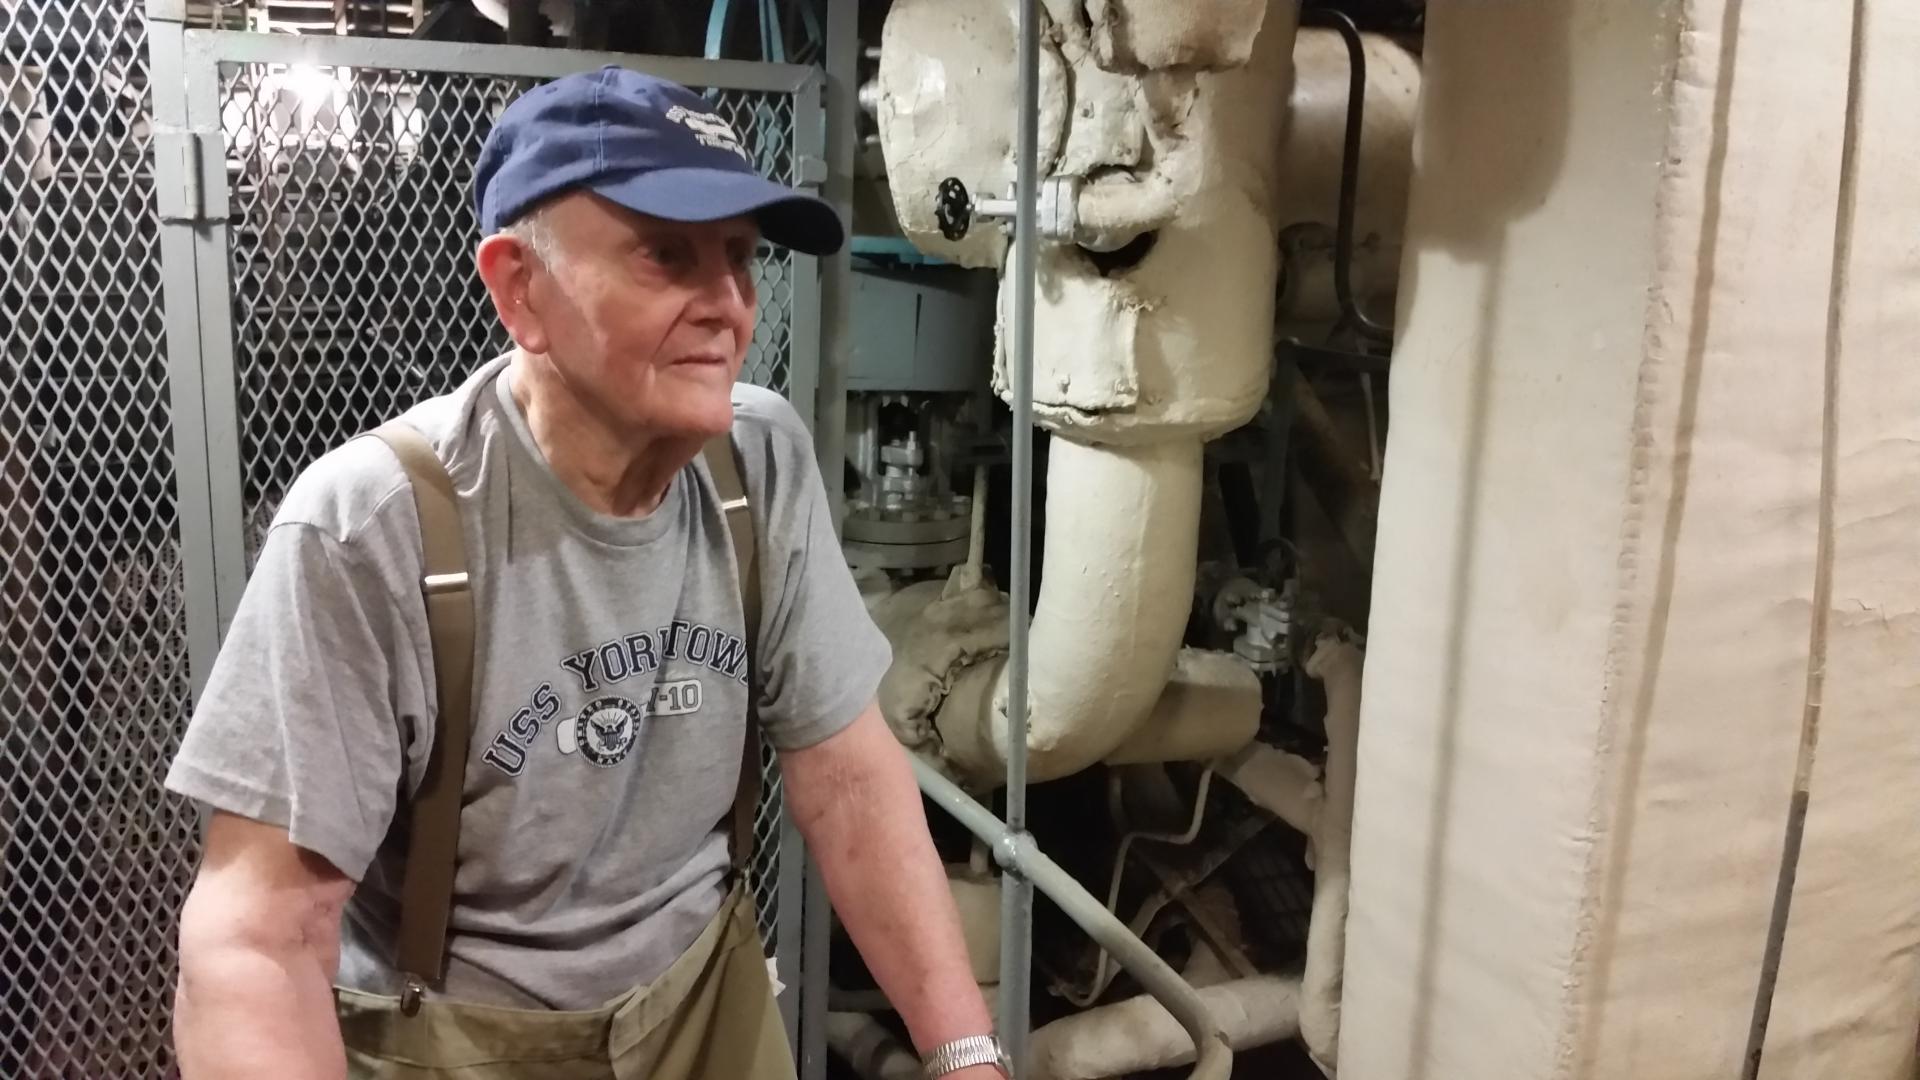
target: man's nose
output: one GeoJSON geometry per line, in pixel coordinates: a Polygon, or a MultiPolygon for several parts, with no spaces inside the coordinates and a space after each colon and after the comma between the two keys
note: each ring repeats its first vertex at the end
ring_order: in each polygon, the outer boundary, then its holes
{"type": "Polygon", "coordinates": [[[728,259],[722,258],[708,261],[702,268],[698,291],[701,318],[715,321],[735,321],[752,310],[754,301],[750,271],[737,271],[728,259]]]}

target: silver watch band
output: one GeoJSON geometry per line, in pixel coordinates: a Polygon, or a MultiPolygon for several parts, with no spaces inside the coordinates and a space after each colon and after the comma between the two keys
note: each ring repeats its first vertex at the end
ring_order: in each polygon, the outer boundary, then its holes
{"type": "Polygon", "coordinates": [[[928,1080],[936,1080],[961,1069],[981,1065],[992,1065],[1012,1080],[1012,1067],[999,1040],[994,1035],[976,1035],[953,1040],[934,1049],[924,1060],[924,1069],[928,1080]]]}

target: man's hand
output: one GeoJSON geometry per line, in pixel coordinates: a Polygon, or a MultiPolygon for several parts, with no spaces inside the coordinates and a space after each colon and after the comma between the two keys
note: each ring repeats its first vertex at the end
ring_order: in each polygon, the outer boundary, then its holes
{"type": "MultiPolygon", "coordinates": [[[[992,1019],[976,984],[945,873],[928,835],[920,794],[903,751],[874,703],[851,726],[814,747],[782,754],[783,790],[787,805],[821,869],[832,903],[881,987],[905,1021],[917,1051],[923,1055],[953,1039],[992,1032],[992,1019]]],[[[1001,1071],[991,1066],[974,1066],[948,1075],[958,1080],[998,1080],[1001,1071]]]]}
{"type": "Polygon", "coordinates": [[[338,969],[340,916],[356,884],[322,858],[293,845],[285,830],[216,811],[209,826],[202,867],[181,914],[180,977],[176,993],[174,1037],[184,1080],[274,1077],[278,1080],[339,1080],[345,1076],[345,1057],[331,989],[338,969]]]}

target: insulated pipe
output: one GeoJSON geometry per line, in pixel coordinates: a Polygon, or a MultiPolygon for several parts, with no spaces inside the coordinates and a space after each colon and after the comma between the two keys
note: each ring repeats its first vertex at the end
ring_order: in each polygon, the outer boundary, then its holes
{"type": "Polygon", "coordinates": [[[1280,818],[1299,833],[1312,836],[1319,815],[1322,797],[1317,768],[1307,760],[1263,743],[1253,742],[1215,767],[1218,772],[1242,791],[1248,800],[1280,818]]]}
{"type": "MultiPolygon", "coordinates": [[[[1141,996],[1058,1020],[1036,1031],[1032,1038],[1031,1066],[1026,1076],[1035,1080],[1093,1080],[1174,1066],[1194,1059],[1193,1042],[1161,1004],[1149,996],[1141,996]]],[[[1297,978],[1263,975],[1219,983],[1196,992],[1219,1025],[1232,1049],[1240,1052],[1291,1037],[1299,1030],[1301,989],[1297,978]]]]}
{"type": "Polygon", "coordinates": [[[825,1029],[829,1048],[849,1063],[855,1073],[866,1080],[923,1080],[924,1071],[920,1060],[897,1040],[888,1029],[870,1016],[860,1013],[834,1012],[827,1015],[825,1029]]]}
{"type": "Polygon", "coordinates": [[[1138,92],[1138,104],[1143,115],[1153,163],[1149,170],[1106,182],[1093,181],[1081,188],[1075,205],[1075,232],[1081,243],[1096,250],[1114,251],[1142,234],[1165,227],[1173,221],[1198,187],[1200,165],[1196,149],[1177,131],[1191,105],[1190,95],[1143,84],[1138,92]]]}
{"type": "MultiPolygon", "coordinates": [[[[1017,875],[1039,889],[1096,943],[1109,952],[1155,1000],[1160,1001],[1185,1032],[1190,1044],[1199,1046],[1196,1063],[1188,1080],[1228,1080],[1232,1070],[1232,1051],[1205,998],[1070,875],[1035,846],[1029,834],[1010,832],[1005,824],[916,754],[908,756],[921,792],[991,847],[998,862],[1010,877],[1017,875]]],[[[1003,971],[1002,1001],[1006,985],[1021,973],[1003,971]]]]}
{"type": "Polygon", "coordinates": [[[1247,749],[1257,734],[1262,708],[1262,693],[1258,675],[1242,660],[1233,654],[1182,648],[1177,654],[1174,672],[1151,710],[1131,735],[1102,759],[1109,765],[1160,763],[1175,761],[1211,761],[1247,749]]]}
{"type": "Polygon", "coordinates": [[[1315,880],[1299,1019],[1301,1038],[1317,1063],[1329,1074],[1335,1069],[1344,971],[1344,937],[1347,914],[1363,660],[1359,647],[1332,636],[1322,638],[1306,662],[1305,672],[1323,682],[1328,703],[1325,718],[1328,748],[1324,796],[1312,832],[1315,880]]]}
{"type": "Polygon", "coordinates": [[[1082,188],[1076,203],[1074,230],[1075,239],[1084,246],[1097,251],[1114,251],[1145,233],[1163,228],[1175,219],[1186,191],[1168,174],[1174,166],[1169,164],[1136,178],[1091,184],[1082,188]]]}
{"type": "MultiPolygon", "coordinates": [[[[1060,437],[1050,445],[1048,518],[1043,557],[1047,572],[1032,627],[1032,653],[1049,659],[1045,668],[1031,675],[1028,772],[1039,780],[1076,773],[1102,759],[1125,740],[1152,709],[1172,672],[1191,609],[1198,554],[1198,528],[1203,474],[1201,441],[1185,440],[1131,447],[1088,447],[1060,437]]],[[[996,711],[1008,708],[1008,685],[995,691],[996,711]]],[[[996,739],[998,752],[1008,754],[1008,746],[996,739]]]]}
{"type": "MultiPolygon", "coordinates": [[[[1189,439],[1135,446],[1089,447],[1059,437],[1051,442],[1044,560],[1048,569],[1031,629],[1031,654],[1048,658],[1045,666],[1030,673],[1027,775],[1038,781],[1072,774],[1106,757],[1136,732],[1166,689],[1185,630],[1194,585],[1202,478],[1200,441],[1189,439]]],[[[958,678],[936,718],[949,758],[968,774],[996,774],[1010,747],[1000,719],[1013,699],[1005,661],[993,661],[1002,667],[995,679],[976,669],[958,678]]],[[[1016,621],[1022,606],[1012,597],[1016,621]]]]}
{"type": "MultiPolygon", "coordinates": [[[[538,0],[537,13],[546,19],[553,34],[557,37],[566,38],[571,36],[573,29],[573,5],[565,0],[538,0]]],[[[508,0],[471,0],[472,5],[477,12],[503,29],[510,29],[511,21],[508,0]]]]}

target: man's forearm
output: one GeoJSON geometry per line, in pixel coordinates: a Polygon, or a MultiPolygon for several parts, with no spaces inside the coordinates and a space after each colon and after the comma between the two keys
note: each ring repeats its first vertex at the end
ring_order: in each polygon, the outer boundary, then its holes
{"type": "Polygon", "coordinates": [[[945,873],[928,835],[921,799],[908,762],[877,709],[870,709],[851,728],[820,746],[787,756],[783,769],[785,798],[820,868],[834,906],[875,978],[906,1022],[915,1045],[923,1053],[953,1039],[990,1032],[993,1022],[977,987],[945,873]]]}
{"type": "Polygon", "coordinates": [[[252,1080],[270,1076],[280,1080],[344,1080],[345,1056],[328,975],[314,957],[300,954],[277,956],[237,946],[216,949],[184,965],[176,999],[174,1039],[184,1080],[252,1080]]]}

